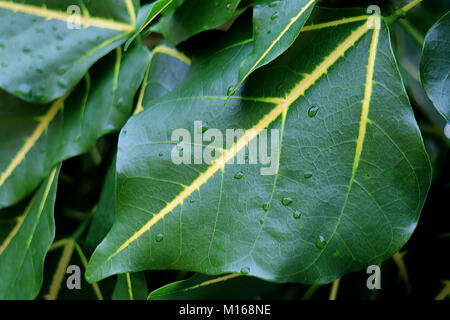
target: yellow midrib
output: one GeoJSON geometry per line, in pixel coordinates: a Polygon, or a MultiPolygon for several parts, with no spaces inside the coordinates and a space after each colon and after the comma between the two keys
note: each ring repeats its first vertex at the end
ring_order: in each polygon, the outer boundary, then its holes
{"type": "MultiPolygon", "coordinates": [[[[47,20],[57,20],[67,22],[72,15],[66,12],[49,9],[45,7],[39,7],[26,4],[22,4],[0,0],[0,8],[12,11],[36,16],[44,18],[47,20]]],[[[94,17],[90,17],[88,12],[86,12],[80,16],[80,22],[85,27],[94,27],[119,31],[126,31],[130,32],[135,30],[135,16],[130,18],[134,24],[128,24],[102,18],[94,17]]],[[[128,8],[130,0],[127,0],[127,8],[128,8]]],[[[135,10],[133,6],[132,11],[129,11],[130,13],[135,10]]]]}
{"type": "Polygon", "coordinates": [[[54,119],[58,112],[64,108],[64,102],[68,95],[67,93],[66,95],[55,101],[45,115],[39,118],[39,123],[35,130],[33,131],[32,135],[25,140],[25,144],[21,147],[14,157],[0,176],[0,188],[4,184],[6,180],[10,177],[13,172],[23,161],[25,157],[28,153],[31,150],[47,128],[51,121],[54,119]]]}
{"type": "Polygon", "coordinates": [[[172,0],[170,0],[157,12],[140,28],[139,33],[143,31],[160,13],[171,3],[174,1],[172,0]]]}
{"type": "Polygon", "coordinates": [[[134,300],[132,286],[130,274],[129,272],[126,273],[126,277],[128,292],[130,300],[134,300]]]}
{"type": "MultiPolygon", "coordinates": [[[[177,197],[166,205],[159,213],[155,215],[142,227],[127,240],[112,254],[106,259],[105,263],[110,260],[129,245],[140,237],[167,214],[183,203],[183,201],[204,184],[218,171],[224,168],[225,164],[231,159],[265,128],[269,126],[281,114],[286,113],[290,105],[294,102],[323,75],[324,75],[331,66],[370,29],[371,25],[365,23],[357,29],[342,43],[309,75],[308,75],[297,85],[291,91],[272,111],[261,119],[252,129],[248,130],[242,138],[236,142],[233,147],[222,154],[222,157],[217,160],[189,186],[184,189],[177,197]]],[[[361,147],[357,147],[357,152],[355,158],[359,158],[362,147],[362,143],[360,141],[361,147]]],[[[380,19],[376,17],[375,21],[379,24],[380,19]]],[[[358,139],[365,137],[360,135],[358,139]]],[[[363,114],[367,113],[363,109],[363,114]]]]}

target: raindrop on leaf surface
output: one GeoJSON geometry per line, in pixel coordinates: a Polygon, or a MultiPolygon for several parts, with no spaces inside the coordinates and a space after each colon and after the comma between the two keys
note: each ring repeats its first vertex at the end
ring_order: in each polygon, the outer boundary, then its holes
{"type": "Polygon", "coordinates": [[[244,176],[245,175],[241,172],[239,172],[235,174],[234,177],[236,179],[242,179],[244,176]]]}
{"type": "Polygon", "coordinates": [[[281,201],[281,202],[284,206],[288,206],[289,205],[293,202],[292,198],[288,197],[284,197],[281,201]]]}
{"type": "Polygon", "coordinates": [[[158,242],[160,242],[164,239],[164,235],[161,233],[160,233],[155,236],[155,240],[158,242]]]}
{"type": "Polygon", "coordinates": [[[325,247],[326,243],[326,239],[321,235],[320,234],[316,241],[316,244],[317,248],[322,249],[325,247]]]}
{"type": "Polygon", "coordinates": [[[317,106],[311,106],[308,111],[308,116],[311,117],[315,117],[318,111],[319,107],[317,106]]]}
{"type": "Polygon", "coordinates": [[[245,275],[249,274],[250,270],[250,268],[248,267],[243,267],[242,269],[241,267],[240,273],[244,275],[245,275]]]}

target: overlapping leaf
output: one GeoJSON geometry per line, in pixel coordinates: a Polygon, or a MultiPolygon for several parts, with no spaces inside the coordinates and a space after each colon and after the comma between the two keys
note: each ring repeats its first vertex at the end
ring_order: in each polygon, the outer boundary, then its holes
{"type": "Polygon", "coordinates": [[[38,105],[27,103],[4,92],[0,91],[0,150],[0,208],[14,204],[33,191],[56,163],[89,150],[100,136],[119,129],[130,115],[135,94],[142,80],[149,57],[149,52],[142,45],[138,44],[123,55],[120,48],[100,62],[86,75],[84,79],[70,95],[67,94],[49,105],[38,105]]]}
{"type": "Polygon", "coordinates": [[[252,72],[272,61],[285,51],[294,42],[313,9],[316,1],[314,0],[304,0],[300,1],[296,0],[275,1],[271,0],[256,0],[253,12],[253,27],[254,47],[252,53],[242,61],[240,66],[238,83],[228,91],[228,95],[232,94],[252,72]]]}
{"type": "Polygon", "coordinates": [[[56,166],[51,172],[49,177],[43,182],[41,186],[25,207],[19,205],[18,207],[8,209],[14,211],[21,210],[14,218],[7,219],[2,213],[0,223],[0,265],[0,299],[34,299],[39,292],[42,284],[44,259],[55,235],[55,225],[53,216],[59,170],[56,166]]]}
{"type": "Polygon", "coordinates": [[[47,103],[64,95],[82,79],[88,69],[98,60],[126,40],[126,36],[134,32],[136,23],[136,11],[138,7],[138,0],[103,0],[101,6],[94,1],[74,7],[74,2],[69,0],[54,1],[34,0],[20,1],[0,0],[0,7],[0,77],[0,88],[25,100],[34,102],[47,103]]]}
{"type": "Polygon", "coordinates": [[[260,297],[266,293],[275,289],[279,286],[273,283],[266,282],[252,277],[246,277],[239,274],[231,274],[220,276],[209,276],[200,274],[196,274],[190,278],[169,284],[150,293],[148,300],[205,300],[230,299],[231,296],[233,300],[240,299],[252,299],[256,297],[260,297]]]}
{"type": "MultiPolygon", "coordinates": [[[[306,27],[294,46],[273,63],[254,73],[239,93],[225,107],[223,93],[238,77],[237,64],[252,50],[252,42],[237,43],[221,50],[198,65],[175,91],[149,104],[146,111],[131,119],[121,132],[117,162],[117,218],[111,231],[93,254],[87,272],[88,281],[94,281],[116,273],[149,269],[179,269],[211,274],[238,272],[281,282],[327,283],[348,272],[379,263],[400,249],[414,230],[430,184],[430,165],[391,50],[388,31],[378,18],[359,16],[329,21],[324,13],[321,23],[306,27]],[[227,129],[242,128],[246,132],[233,146],[215,150],[218,158],[212,163],[174,165],[170,154],[180,152],[178,142],[170,139],[174,129],[188,129],[193,137],[199,131],[193,128],[196,119],[225,133],[227,129]],[[234,164],[236,156],[242,156],[248,142],[260,138],[265,128],[279,130],[281,138],[275,164],[276,172],[273,176],[260,174],[264,164],[234,164]]],[[[187,142],[182,152],[194,153],[187,142]]],[[[206,153],[212,150],[201,144],[206,153]]],[[[268,142],[273,133],[268,130],[268,142]]]]}
{"type": "Polygon", "coordinates": [[[443,115],[447,122],[450,122],[450,43],[449,39],[450,27],[450,12],[445,15],[431,28],[426,37],[423,50],[423,54],[421,62],[421,79],[424,87],[429,97],[438,111],[443,115]]]}
{"type": "Polygon", "coordinates": [[[169,13],[162,17],[160,21],[151,30],[162,33],[167,39],[177,44],[200,32],[212,29],[226,23],[234,14],[241,0],[217,1],[190,0],[184,2],[176,10],[169,13]]]}

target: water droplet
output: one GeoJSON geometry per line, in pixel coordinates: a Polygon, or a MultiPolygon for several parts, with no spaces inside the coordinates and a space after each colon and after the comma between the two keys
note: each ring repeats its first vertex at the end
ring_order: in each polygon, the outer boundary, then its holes
{"type": "Polygon", "coordinates": [[[312,172],[305,172],[304,174],[304,178],[307,179],[311,178],[313,174],[312,172]]]}
{"type": "Polygon", "coordinates": [[[319,107],[317,106],[311,106],[308,111],[308,116],[311,117],[315,117],[318,111],[319,107]]]}
{"type": "Polygon", "coordinates": [[[296,219],[300,219],[301,215],[301,212],[299,210],[295,210],[293,214],[293,217],[296,219]]]}
{"type": "Polygon", "coordinates": [[[274,7],[280,2],[278,1],[274,1],[270,3],[269,6],[270,7],[274,7]]]}
{"type": "Polygon", "coordinates": [[[249,274],[250,270],[250,268],[248,267],[244,267],[242,268],[241,268],[240,272],[242,275],[246,275],[249,274]]]}
{"type": "Polygon", "coordinates": [[[288,206],[289,205],[293,202],[292,198],[288,197],[284,197],[281,201],[281,202],[284,206],[288,206]]]}
{"type": "Polygon", "coordinates": [[[164,235],[161,233],[160,233],[155,236],[155,240],[158,242],[160,242],[164,239],[164,235]]]}
{"type": "Polygon", "coordinates": [[[63,89],[67,88],[68,84],[66,80],[62,78],[58,80],[57,83],[59,87],[63,89]]]}
{"type": "Polygon", "coordinates": [[[269,203],[267,202],[265,202],[262,207],[263,207],[263,210],[267,212],[269,209],[269,203]]]}
{"type": "Polygon", "coordinates": [[[274,20],[278,18],[278,13],[274,13],[271,17],[271,20],[274,20]]]}
{"type": "Polygon", "coordinates": [[[16,91],[15,89],[15,94],[18,95],[23,96],[21,97],[26,97],[30,98],[32,95],[32,91],[31,87],[27,84],[26,83],[22,83],[22,85],[21,83],[16,91]]]}
{"type": "Polygon", "coordinates": [[[124,104],[124,99],[125,98],[121,97],[117,100],[116,105],[118,107],[122,107],[124,104]]]}
{"type": "Polygon", "coordinates": [[[317,248],[322,249],[325,247],[326,243],[326,239],[321,235],[319,235],[319,236],[316,240],[316,244],[317,248]]]}
{"type": "Polygon", "coordinates": [[[234,177],[236,179],[242,179],[244,176],[245,175],[241,172],[239,172],[235,174],[234,177]]]}
{"type": "Polygon", "coordinates": [[[233,93],[234,86],[229,86],[227,90],[227,96],[231,96],[233,93]]]}
{"type": "Polygon", "coordinates": [[[63,65],[61,66],[57,69],[57,73],[60,75],[64,74],[69,68],[69,66],[67,65],[63,65]]]}

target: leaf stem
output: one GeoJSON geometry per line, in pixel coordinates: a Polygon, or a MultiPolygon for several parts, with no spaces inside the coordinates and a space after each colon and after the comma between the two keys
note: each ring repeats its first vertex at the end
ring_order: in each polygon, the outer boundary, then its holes
{"type": "Polygon", "coordinates": [[[435,297],[435,300],[443,300],[448,296],[450,295],[450,281],[445,281],[444,283],[446,284],[442,291],[435,297]]]}
{"type": "Polygon", "coordinates": [[[411,23],[404,19],[400,19],[398,22],[403,28],[413,39],[420,47],[423,47],[424,43],[424,37],[411,23]]]}
{"type": "Polygon", "coordinates": [[[338,278],[332,283],[332,287],[330,293],[329,300],[336,300],[338,290],[340,281],[340,278],[338,278]]]}
{"type": "Polygon", "coordinates": [[[390,16],[386,18],[386,22],[389,26],[390,25],[395,22],[399,19],[405,17],[408,11],[409,11],[422,2],[424,0],[414,0],[412,1],[403,7],[394,11],[394,13],[390,16]]]}

